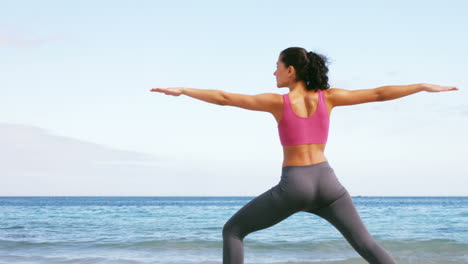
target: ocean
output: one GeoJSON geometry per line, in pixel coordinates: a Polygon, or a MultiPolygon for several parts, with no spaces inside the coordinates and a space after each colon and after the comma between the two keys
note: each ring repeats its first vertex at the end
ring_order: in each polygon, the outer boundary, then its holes
{"type": "MultiPolygon", "coordinates": [[[[86,197],[0,197],[0,264],[22,263],[64,263],[93,263],[138,264],[142,263],[167,264],[222,264],[222,229],[225,222],[239,209],[254,197],[108,197],[101,196],[86,197]]],[[[375,239],[401,264],[449,264],[468,263],[468,197],[352,197],[360,216],[375,239]]],[[[366,263],[335,228],[324,219],[306,212],[299,212],[271,227],[249,234],[244,240],[245,264],[304,264],[308,263],[351,264],[366,263]]]]}

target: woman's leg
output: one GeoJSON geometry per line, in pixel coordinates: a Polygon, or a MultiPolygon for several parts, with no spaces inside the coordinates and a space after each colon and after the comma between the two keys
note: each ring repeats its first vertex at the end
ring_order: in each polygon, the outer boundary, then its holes
{"type": "Polygon", "coordinates": [[[340,197],[330,204],[324,207],[310,211],[309,212],[313,213],[325,219],[337,228],[356,251],[367,261],[372,264],[396,264],[395,260],[390,256],[388,252],[379,245],[377,243],[368,231],[357,211],[351,197],[347,191],[340,197]]]}
{"type": "Polygon", "coordinates": [[[223,228],[223,264],[244,264],[244,254],[243,241],[244,237],[253,232],[273,226],[293,214],[299,211],[296,206],[287,202],[280,185],[276,185],[255,198],[246,204],[229,219],[225,224],[223,228]]]}

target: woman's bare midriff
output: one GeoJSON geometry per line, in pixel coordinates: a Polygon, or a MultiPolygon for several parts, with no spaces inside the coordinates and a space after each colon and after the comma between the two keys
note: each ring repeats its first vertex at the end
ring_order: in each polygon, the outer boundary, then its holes
{"type": "Polygon", "coordinates": [[[303,144],[305,145],[289,146],[283,146],[283,155],[284,157],[282,167],[289,166],[301,166],[310,165],[322,162],[327,160],[324,154],[325,144],[303,144]]]}

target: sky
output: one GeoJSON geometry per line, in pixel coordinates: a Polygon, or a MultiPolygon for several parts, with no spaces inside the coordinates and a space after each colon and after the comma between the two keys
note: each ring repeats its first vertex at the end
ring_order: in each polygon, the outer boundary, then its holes
{"type": "Polygon", "coordinates": [[[256,196],[280,182],[283,154],[275,120],[269,113],[207,103],[184,95],[177,97],[148,91],[154,87],[188,87],[246,94],[274,93],[285,94],[289,89],[276,87],[274,73],[279,53],[287,47],[301,47],[324,55],[329,59],[329,87],[352,90],[377,88],[381,86],[429,83],[459,87],[458,91],[435,93],[421,92],[394,100],[336,107],[332,111],[328,141],[324,154],[341,182],[353,196],[468,196],[468,152],[466,136],[468,132],[467,76],[468,46],[466,1],[245,1],[38,1],[6,0],[0,10],[0,179],[0,196],[89,196],[100,195],[149,196],[256,196]]]}

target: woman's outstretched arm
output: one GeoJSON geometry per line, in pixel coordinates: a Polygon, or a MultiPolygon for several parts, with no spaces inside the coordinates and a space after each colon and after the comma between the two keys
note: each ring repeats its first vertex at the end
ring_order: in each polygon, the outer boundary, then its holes
{"type": "Polygon", "coordinates": [[[178,96],[182,94],[201,100],[207,102],[219,105],[222,105],[224,100],[223,91],[218,90],[202,89],[191,88],[181,87],[175,87],[173,88],[153,88],[149,91],[154,92],[159,92],[164,93],[168,95],[178,96]]]}
{"type": "Polygon", "coordinates": [[[211,103],[224,106],[233,106],[250,110],[270,112],[274,111],[276,105],[281,102],[281,95],[272,93],[267,93],[252,95],[232,93],[219,90],[201,89],[182,87],[177,87],[173,88],[154,88],[149,91],[156,92],[161,92],[169,95],[178,96],[182,94],[211,103]]]}
{"type": "Polygon", "coordinates": [[[224,96],[223,95],[224,91],[211,89],[200,89],[184,87],[183,89],[182,87],[182,94],[189,96],[196,99],[202,100],[206,102],[215,104],[220,105],[222,105],[224,100],[224,96]]]}
{"type": "Polygon", "coordinates": [[[400,85],[391,85],[383,86],[371,89],[351,90],[336,88],[330,88],[328,95],[329,101],[335,106],[339,106],[352,105],[371,102],[384,101],[391,100],[399,98],[423,91],[432,92],[436,92],[458,90],[458,88],[453,86],[444,86],[432,84],[420,83],[422,84],[400,85]]]}
{"type": "Polygon", "coordinates": [[[431,84],[421,83],[423,84],[403,85],[386,86],[378,87],[377,89],[379,96],[380,101],[391,100],[410,95],[421,91],[434,92],[440,92],[445,91],[458,90],[458,88],[451,86],[443,86],[431,84]]]}

